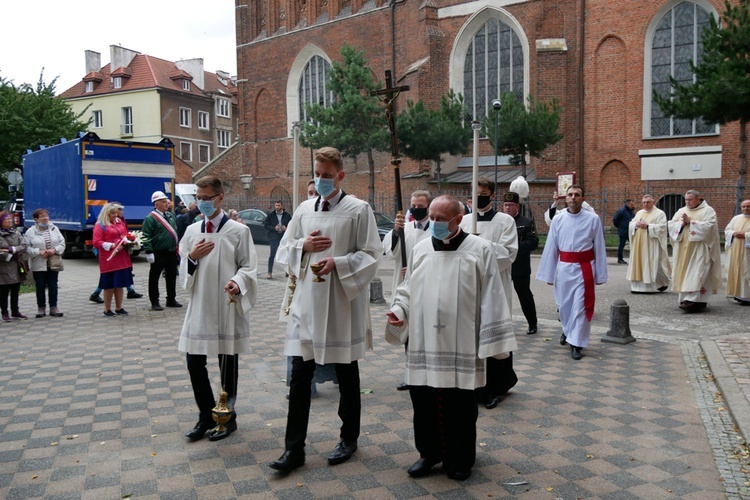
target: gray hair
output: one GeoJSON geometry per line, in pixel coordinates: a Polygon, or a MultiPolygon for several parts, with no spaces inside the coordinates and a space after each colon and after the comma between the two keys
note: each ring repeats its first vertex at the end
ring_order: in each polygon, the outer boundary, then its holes
{"type": "Polygon", "coordinates": [[[428,205],[432,202],[432,196],[430,192],[426,190],[417,190],[413,192],[411,196],[412,198],[417,197],[425,197],[427,201],[428,205]]]}
{"type": "Polygon", "coordinates": [[[689,194],[691,194],[696,197],[699,198],[700,198],[700,194],[697,190],[693,189],[691,189],[685,192],[686,196],[689,194]]]}

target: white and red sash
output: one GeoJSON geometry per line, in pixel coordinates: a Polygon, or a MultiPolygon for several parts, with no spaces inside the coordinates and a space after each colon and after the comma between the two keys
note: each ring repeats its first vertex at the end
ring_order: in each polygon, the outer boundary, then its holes
{"type": "Polygon", "coordinates": [[[156,218],[156,220],[160,223],[165,227],[174,239],[175,246],[178,246],[178,236],[174,228],[169,223],[161,214],[154,210],[150,213],[156,218]]]}

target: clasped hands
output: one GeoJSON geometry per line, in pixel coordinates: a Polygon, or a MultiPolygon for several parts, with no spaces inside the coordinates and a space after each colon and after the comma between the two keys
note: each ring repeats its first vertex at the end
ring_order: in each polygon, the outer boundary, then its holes
{"type": "MultiPolygon", "coordinates": [[[[315,230],[306,237],[303,243],[303,251],[313,253],[324,251],[331,247],[332,241],[329,237],[320,235],[321,230],[315,230]]],[[[326,257],[315,263],[319,264],[323,264],[323,268],[319,272],[312,271],[317,276],[324,276],[331,273],[335,269],[336,265],[333,257],[326,257]]]]}

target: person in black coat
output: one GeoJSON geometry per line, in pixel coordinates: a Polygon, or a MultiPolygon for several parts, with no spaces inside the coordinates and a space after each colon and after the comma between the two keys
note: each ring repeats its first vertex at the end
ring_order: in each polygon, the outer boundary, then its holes
{"type": "Polygon", "coordinates": [[[617,256],[618,260],[618,264],[627,264],[623,257],[624,246],[628,240],[629,226],[630,221],[634,218],[635,214],[634,207],[634,203],[632,199],[626,199],[623,206],[618,210],[613,218],[613,225],[617,228],[619,237],[619,243],[617,256]]]}
{"type": "Polygon", "coordinates": [[[284,210],[282,201],[278,200],[274,203],[274,210],[269,212],[264,223],[264,227],[268,232],[270,251],[268,263],[268,270],[267,279],[272,279],[272,274],[276,253],[282,238],[292,217],[289,213],[284,210]]]}
{"type": "Polygon", "coordinates": [[[507,192],[504,197],[503,210],[506,214],[514,218],[518,236],[518,252],[516,258],[511,267],[511,278],[523,312],[529,326],[526,334],[537,334],[537,316],[534,297],[530,289],[530,279],[531,271],[530,258],[531,252],[537,248],[539,241],[534,223],[531,219],[520,214],[520,199],[518,194],[513,192],[507,192]]]}

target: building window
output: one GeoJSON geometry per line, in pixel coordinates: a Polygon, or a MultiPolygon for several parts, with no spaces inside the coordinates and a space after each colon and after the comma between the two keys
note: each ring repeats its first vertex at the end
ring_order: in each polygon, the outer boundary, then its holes
{"type": "Polygon", "coordinates": [[[228,148],[231,144],[231,132],[226,130],[217,130],[217,142],[218,147],[223,148],[228,148]]]}
{"type": "Polygon", "coordinates": [[[123,107],[121,113],[121,135],[126,136],[124,135],[133,136],[133,122],[132,107],[123,107]]]}
{"type": "Polygon", "coordinates": [[[521,101],[524,96],[524,87],[525,61],[521,41],[517,33],[500,19],[495,18],[485,21],[471,41],[465,56],[463,77],[466,109],[469,116],[474,120],[482,120],[488,113],[492,100],[498,98],[505,92],[511,92],[521,101]]]}
{"type": "Polygon", "coordinates": [[[89,81],[85,82],[85,92],[88,93],[93,92],[94,88],[94,82],[92,81],[89,81]]]}
{"type": "Polygon", "coordinates": [[[113,77],[113,88],[118,89],[122,87],[122,77],[118,77],[120,76],[116,77],[113,77]]]}
{"type": "Polygon", "coordinates": [[[92,111],[92,127],[95,128],[102,128],[103,126],[103,120],[102,111],[100,110],[94,110],[96,111],[92,111]]]}
{"type": "Polygon", "coordinates": [[[307,104],[317,104],[326,108],[330,107],[334,99],[333,92],[327,89],[327,84],[332,68],[329,62],[319,55],[315,55],[309,61],[305,67],[300,78],[298,96],[299,94],[300,117],[301,121],[310,121],[306,108],[307,104]]]}
{"type": "Polygon", "coordinates": [[[184,79],[182,81],[182,86],[183,90],[189,91],[191,88],[191,84],[190,80],[184,79]]]}
{"type": "Polygon", "coordinates": [[[184,161],[192,161],[192,143],[188,142],[180,142],[180,158],[184,161]]]}
{"type": "Polygon", "coordinates": [[[191,109],[189,108],[179,107],[179,121],[180,127],[189,128],[191,127],[191,109]]]}
{"type": "Polygon", "coordinates": [[[199,144],[199,162],[202,163],[208,163],[210,160],[210,146],[205,144],[199,144]]]}
{"type": "Polygon", "coordinates": [[[231,117],[230,110],[230,100],[225,98],[217,98],[217,116],[226,117],[228,118],[231,117]]]}
{"type": "Polygon", "coordinates": [[[198,111],[198,128],[204,130],[209,130],[209,113],[204,111],[198,111]]]}
{"type": "Polygon", "coordinates": [[[716,125],[707,123],[702,119],[680,119],[665,115],[651,97],[654,92],[663,97],[671,95],[670,76],[682,84],[691,84],[695,79],[690,65],[699,63],[703,51],[701,33],[709,24],[710,14],[706,9],[696,3],[684,1],[678,4],[666,12],[656,26],[651,39],[650,59],[651,89],[646,86],[645,98],[650,102],[650,137],[686,136],[717,133],[716,125]]]}

